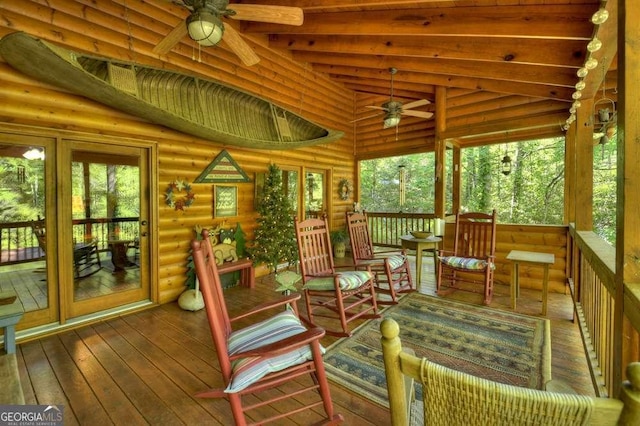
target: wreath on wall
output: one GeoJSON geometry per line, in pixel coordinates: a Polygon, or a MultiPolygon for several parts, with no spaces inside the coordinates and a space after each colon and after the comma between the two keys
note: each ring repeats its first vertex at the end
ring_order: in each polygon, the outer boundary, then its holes
{"type": "Polygon", "coordinates": [[[338,194],[340,199],[344,201],[344,200],[348,200],[351,196],[353,190],[352,185],[350,181],[344,178],[339,181],[338,188],[338,194]]]}
{"type": "Polygon", "coordinates": [[[192,205],[195,199],[195,194],[193,193],[191,185],[185,180],[177,179],[177,180],[170,182],[165,195],[165,200],[166,204],[175,209],[184,211],[188,207],[192,205]]]}

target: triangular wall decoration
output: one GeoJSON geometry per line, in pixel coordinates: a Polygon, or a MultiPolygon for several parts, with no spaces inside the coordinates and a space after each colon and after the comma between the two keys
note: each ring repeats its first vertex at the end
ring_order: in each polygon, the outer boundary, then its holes
{"type": "Polygon", "coordinates": [[[228,183],[241,182],[250,182],[250,178],[246,174],[232,158],[226,150],[223,150],[194,181],[194,183],[203,183],[224,182],[228,183]]]}

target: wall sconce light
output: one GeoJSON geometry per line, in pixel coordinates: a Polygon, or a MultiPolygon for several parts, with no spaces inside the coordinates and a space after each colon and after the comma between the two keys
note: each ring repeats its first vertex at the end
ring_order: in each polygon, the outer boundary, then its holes
{"type": "Polygon", "coordinates": [[[511,172],[512,166],[512,162],[510,156],[506,152],[505,155],[501,161],[501,166],[502,164],[501,170],[502,174],[506,176],[510,174],[511,172]]]}

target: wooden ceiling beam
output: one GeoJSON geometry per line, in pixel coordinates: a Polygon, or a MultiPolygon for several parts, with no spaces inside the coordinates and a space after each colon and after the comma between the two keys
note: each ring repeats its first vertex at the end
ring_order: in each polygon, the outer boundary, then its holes
{"type": "MultiPolygon", "coordinates": [[[[518,94],[542,98],[556,99],[568,101],[572,100],[571,95],[575,89],[571,87],[565,87],[536,84],[512,82],[479,78],[467,77],[449,76],[440,74],[416,73],[405,73],[408,75],[412,75],[416,76],[416,83],[439,86],[464,88],[476,90],[485,90],[498,93],[518,94]]],[[[347,75],[351,72],[361,75],[367,71],[361,70],[356,70],[350,67],[342,67],[319,65],[314,65],[314,70],[331,74],[340,74],[347,75]]],[[[405,77],[398,73],[394,81],[405,81],[405,77]]]]}
{"type": "Polygon", "coordinates": [[[329,55],[321,53],[306,51],[295,51],[294,56],[296,60],[309,63],[342,66],[346,63],[353,67],[370,68],[384,70],[394,67],[401,71],[407,71],[437,73],[452,75],[475,77],[481,76],[485,78],[573,87],[576,81],[576,69],[567,67],[534,65],[509,62],[496,62],[481,64],[467,60],[439,58],[398,57],[394,56],[368,55],[333,53],[329,55]]]}
{"type": "MultiPolygon", "coordinates": [[[[488,64],[495,62],[507,62],[572,67],[579,68],[584,62],[586,44],[584,40],[537,39],[475,37],[444,36],[424,37],[398,36],[388,37],[382,36],[300,35],[275,34],[269,36],[269,47],[295,51],[302,51],[397,56],[484,61],[488,64]]],[[[479,67],[477,71],[481,72],[483,68],[479,67]]]]}
{"type": "Polygon", "coordinates": [[[581,5],[513,5],[515,6],[473,7],[455,7],[444,10],[436,8],[381,10],[333,13],[307,13],[303,25],[298,27],[252,22],[244,23],[243,30],[248,33],[332,35],[336,34],[354,36],[396,36],[405,35],[414,37],[443,35],[450,36],[466,35],[471,36],[552,38],[574,39],[579,38],[587,39],[591,37],[592,28],[590,17],[598,8],[581,5]]]}
{"type": "Polygon", "coordinates": [[[470,137],[487,136],[512,132],[538,129],[547,127],[557,130],[559,134],[561,131],[561,127],[564,123],[566,119],[566,113],[562,112],[555,112],[553,113],[524,118],[518,117],[506,120],[499,120],[495,122],[480,124],[475,123],[471,125],[456,127],[447,129],[442,135],[443,139],[455,138],[459,138],[463,140],[470,137]]]}

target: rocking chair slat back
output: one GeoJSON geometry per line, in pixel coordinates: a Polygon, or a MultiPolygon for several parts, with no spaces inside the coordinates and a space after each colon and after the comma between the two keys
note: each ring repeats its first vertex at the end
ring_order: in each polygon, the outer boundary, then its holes
{"type": "Polygon", "coordinates": [[[304,259],[301,263],[302,274],[306,276],[331,275],[334,271],[334,264],[331,247],[329,230],[324,220],[320,219],[309,219],[304,222],[306,228],[298,234],[298,240],[299,250],[304,254],[300,257],[304,259]]]}
{"type": "Polygon", "coordinates": [[[372,242],[370,238],[369,233],[366,215],[361,213],[352,213],[347,215],[348,227],[353,259],[357,263],[362,260],[374,258],[374,251],[372,242]]]}
{"type": "Polygon", "coordinates": [[[495,248],[495,221],[492,215],[481,213],[468,213],[458,215],[458,225],[456,229],[454,252],[457,256],[471,258],[486,258],[493,255],[495,248]]]}

